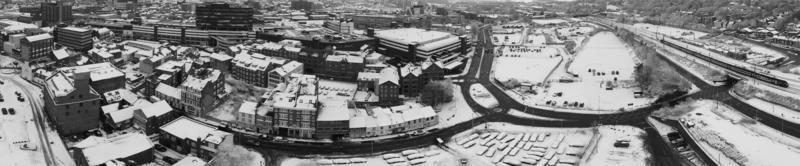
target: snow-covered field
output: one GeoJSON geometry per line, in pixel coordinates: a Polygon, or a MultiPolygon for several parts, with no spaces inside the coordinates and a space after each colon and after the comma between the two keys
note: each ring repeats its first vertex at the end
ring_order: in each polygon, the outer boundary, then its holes
{"type": "Polygon", "coordinates": [[[559,19],[532,19],[532,22],[538,24],[544,25],[549,24],[557,24],[569,22],[567,20],[559,19]]]}
{"type": "Polygon", "coordinates": [[[439,124],[433,128],[445,128],[466,121],[476,118],[480,117],[481,115],[477,113],[467,104],[461,91],[459,85],[452,86],[454,94],[453,99],[451,102],[439,105],[437,109],[440,120],[439,119],[439,124]]]}
{"type": "Polygon", "coordinates": [[[663,26],[650,24],[640,23],[634,24],[635,25],[633,26],[637,28],[642,28],[647,30],[661,34],[666,35],[677,38],[681,38],[694,40],[707,35],[708,34],[703,32],[697,31],[684,29],[671,27],[667,26],[663,26]]]}
{"type": "Polygon", "coordinates": [[[499,104],[498,100],[482,85],[477,83],[470,85],[470,96],[480,105],[485,108],[490,109],[498,106],[499,104]]]}
{"type": "Polygon", "coordinates": [[[516,48],[506,47],[501,48],[502,54],[495,59],[495,78],[502,82],[513,78],[518,80],[521,82],[528,82],[534,84],[544,82],[547,78],[552,70],[562,62],[563,56],[556,56],[559,52],[556,48],[548,47],[515,47],[516,48]]]}
{"type": "Polygon", "coordinates": [[[5,114],[0,114],[0,160],[3,164],[0,165],[46,165],[42,151],[41,143],[38,134],[39,134],[34,122],[33,112],[31,106],[27,101],[31,97],[23,95],[26,101],[22,102],[17,101],[17,95],[13,92],[23,89],[11,83],[8,79],[0,78],[5,83],[0,86],[0,93],[5,101],[0,102],[0,108],[7,109],[13,108],[16,114],[12,115],[7,110],[5,114]],[[34,150],[29,150],[21,149],[25,145],[34,150]]]}
{"type": "MultiPolygon", "coordinates": [[[[548,105],[554,107],[561,107],[581,109],[600,110],[617,110],[624,108],[638,107],[649,103],[654,99],[650,98],[638,98],[634,97],[634,89],[633,72],[635,64],[635,56],[631,49],[629,48],[611,32],[601,32],[588,39],[587,43],[576,56],[568,70],[578,75],[574,82],[558,82],[557,78],[549,78],[553,81],[548,89],[540,88],[532,88],[537,90],[537,94],[529,93],[524,93],[523,95],[526,102],[541,106],[548,105]],[[608,85],[612,85],[609,90],[608,85]]],[[[529,72],[525,72],[526,75],[536,75],[529,72]]],[[[498,65],[498,69],[501,69],[503,65],[498,65]]],[[[500,70],[496,74],[502,76],[500,70]]]]}
{"type": "Polygon", "coordinates": [[[517,45],[522,44],[522,37],[521,33],[514,33],[512,34],[492,34],[492,38],[493,44],[498,45],[517,45]]]}
{"type": "Polygon", "coordinates": [[[612,125],[608,125],[606,126],[600,126],[596,128],[600,134],[600,139],[595,143],[596,147],[588,155],[589,157],[587,161],[579,165],[587,165],[592,166],[596,165],[633,166],[639,166],[648,165],[647,159],[653,156],[644,147],[644,139],[646,134],[644,130],[632,126],[612,125]],[[625,148],[613,146],[616,142],[621,140],[629,140],[629,147],[625,148]]]}
{"type": "Polygon", "coordinates": [[[544,35],[540,34],[531,34],[530,36],[529,34],[527,40],[524,45],[529,46],[542,46],[546,45],[546,38],[544,35]]]}
{"type": "Polygon", "coordinates": [[[688,127],[691,135],[700,143],[703,148],[712,158],[724,165],[796,165],[797,159],[800,158],[800,149],[796,146],[800,145],[800,139],[795,138],[781,133],[747,117],[723,104],[717,103],[713,101],[703,100],[695,103],[695,109],[681,118],[685,120],[684,125],[688,127]]]}

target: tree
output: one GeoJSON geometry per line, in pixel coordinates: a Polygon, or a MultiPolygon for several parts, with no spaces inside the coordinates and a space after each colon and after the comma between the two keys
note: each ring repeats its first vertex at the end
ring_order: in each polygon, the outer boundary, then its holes
{"type": "Polygon", "coordinates": [[[254,151],[251,151],[243,147],[239,146],[230,146],[228,147],[224,147],[220,148],[220,150],[214,158],[208,165],[213,166],[245,166],[262,165],[265,161],[261,154],[254,151]]]}
{"type": "Polygon", "coordinates": [[[423,91],[421,93],[421,103],[429,105],[437,105],[442,103],[446,103],[452,101],[454,94],[454,90],[452,80],[447,79],[445,80],[437,80],[431,81],[423,87],[423,91]]]}

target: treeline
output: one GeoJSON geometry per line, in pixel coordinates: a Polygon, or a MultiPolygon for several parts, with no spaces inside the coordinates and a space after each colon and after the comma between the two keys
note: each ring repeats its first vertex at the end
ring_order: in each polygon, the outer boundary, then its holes
{"type": "Polygon", "coordinates": [[[645,96],[655,97],[659,97],[678,91],[687,91],[691,89],[692,84],[687,79],[682,76],[673,68],[657,55],[655,50],[635,40],[635,35],[627,30],[620,29],[615,32],[620,38],[633,48],[637,58],[640,60],[640,64],[638,64],[634,72],[634,78],[637,81],[645,96]]]}

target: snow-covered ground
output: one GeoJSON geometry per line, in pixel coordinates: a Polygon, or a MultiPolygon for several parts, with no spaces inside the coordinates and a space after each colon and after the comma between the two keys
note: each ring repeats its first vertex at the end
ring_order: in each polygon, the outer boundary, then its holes
{"type": "Polygon", "coordinates": [[[523,44],[526,46],[542,46],[546,45],[546,38],[544,35],[540,34],[530,34],[532,35],[528,35],[527,41],[523,44]]]}
{"type": "Polygon", "coordinates": [[[515,33],[511,34],[492,34],[492,40],[495,45],[517,45],[522,44],[522,37],[521,33],[515,33]]]}
{"type": "Polygon", "coordinates": [[[439,124],[433,128],[444,128],[452,126],[456,124],[476,118],[480,117],[481,115],[474,111],[468,104],[465,100],[459,85],[452,86],[454,94],[452,102],[447,103],[437,106],[437,109],[439,117],[439,124]]]}
{"type": "Polygon", "coordinates": [[[470,96],[480,105],[485,108],[490,109],[491,109],[498,106],[499,104],[498,100],[482,85],[477,83],[470,85],[470,96]]]}
{"type": "Polygon", "coordinates": [[[288,158],[281,161],[279,165],[282,166],[300,166],[323,165],[372,166],[383,166],[406,165],[412,165],[411,161],[424,161],[423,163],[415,165],[423,166],[458,165],[460,158],[436,146],[431,146],[427,147],[379,154],[367,155],[345,156],[320,156],[313,158],[288,158]],[[393,158],[387,160],[384,156],[392,156],[393,158]],[[324,164],[326,163],[347,163],[345,164],[324,164]],[[398,162],[393,164],[389,164],[389,161],[398,162]],[[404,152],[410,155],[403,155],[404,152]],[[408,158],[415,158],[412,160],[408,158]]]}
{"type": "Polygon", "coordinates": [[[0,165],[46,165],[43,154],[38,130],[35,125],[33,114],[31,106],[27,101],[31,97],[23,95],[26,100],[25,102],[19,102],[14,92],[23,89],[15,85],[9,80],[4,78],[0,78],[5,83],[0,86],[0,94],[5,101],[0,102],[0,108],[6,109],[6,114],[0,114],[0,160],[3,164],[0,165]],[[11,115],[7,109],[15,109],[15,114],[11,115]],[[33,150],[28,150],[21,148],[26,145],[33,150]]]}
{"type": "Polygon", "coordinates": [[[768,102],[758,98],[752,98],[745,101],[747,103],[752,106],[757,108],[763,112],[765,112],[777,117],[781,118],[792,123],[800,124],[800,113],[796,110],[792,110],[782,106],[768,102]]]}
{"type": "Polygon", "coordinates": [[[557,24],[569,22],[567,20],[559,19],[532,19],[532,22],[538,24],[544,25],[549,24],[557,24]]]}
{"type": "MultiPolygon", "coordinates": [[[[634,108],[649,104],[654,98],[637,98],[633,95],[636,90],[633,75],[635,63],[635,53],[611,32],[600,32],[590,38],[577,55],[567,70],[578,75],[573,82],[559,82],[558,78],[550,78],[550,87],[532,87],[537,93],[522,93],[525,103],[533,105],[575,109],[604,110],[604,111],[634,108]],[[610,82],[611,88],[607,88],[610,82]]],[[[537,75],[530,72],[519,72],[526,75],[537,75]]],[[[504,76],[502,71],[498,70],[496,75],[504,76]]],[[[558,70],[566,70],[559,66],[558,70]]],[[[497,69],[503,69],[500,64],[497,69]]],[[[502,62],[502,56],[499,61],[502,62]]]]}
{"type": "Polygon", "coordinates": [[[747,117],[723,104],[712,101],[702,100],[695,103],[695,109],[681,118],[686,121],[683,124],[689,128],[689,132],[705,151],[722,165],[796,165],[797,159],[800,158],[800,149],[796,146],[800,145],[800,139],[785,135],[777,131],[747,117]]]}
{"type": "Polygon", "coordinates": [[[516,79],[521,82],[526,82],[534,84],[544,82],[556,66],[557,66],[562,62],[563,58],[562,56],[555,56],[561,54],[556,48],[548,47],[535,47],[514,46],[510,47],[503,47],[499,49],[501,53],[495,60],[495,78],[500,81],[504,82],[510,79],[516,79]]]}
{"type": "Polygon", "coordinates": [[[633,26],[637,28],[642,28],[650,31],[669,36],[677,38],[681,38],[694,40],[707,35],[708,34],[703,32],[697,31],[684,29],[665,26],[656,25],[643,23],[638,23],[633,26]]]}
{"type": "Polygon", "coordinates": [[[564,119],[560,119],[547,117],[535,115],[528,113],[522,112],[524,111],[513,109],[511,109],[506,113],[512,116],[514,116],[524,118],[539,120],[544,120],[555,121],[562,120],[564,119]]]}
{"type": "Polygon", "coordinates": [[[605,126],[600,126],[596,128],[600,134],[599,140],[596,142],[594,150],[590,151],[588,160],[579,165],[587,165],[591,166],[598,165],[631,166],[639,166],[648,165],[648,158],[652,158],[652,154],[645,149],[644,140],[646,133],[641,129],[632,126],[612,125],[605,126]],[[614,143],[621,140],[630,140],[629,147],[615,147],[614,143]]]}

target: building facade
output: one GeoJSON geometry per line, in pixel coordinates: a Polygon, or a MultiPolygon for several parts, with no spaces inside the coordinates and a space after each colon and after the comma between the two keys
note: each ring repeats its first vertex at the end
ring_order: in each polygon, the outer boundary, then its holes
{"type": "Polygon", "coordinates": [[[87,51],[91,49],[93,45],[92,35],[92,31],[88,29],[75,27],[66,27],[62,28],[57,28],[55,34],[56,42],[60,44],[75,50],[82,51],[87,51]]]}
{"type": "Polygon", "coordinates": [[[182,116],[160,127],[159,130],[160,135],[159,140],[161,144],[178,152],[184,154],[192,154],[207,161],[213,158],[221,148],[232,147],[233,143],[234,135],[230,133],[218,130],[215,126],[209,125],[187,117],[182,116]]]}
{"type": "Polygon", "coordinates": [[[224,74],[218,70],[206,68],[196,70],[192,73],[190,73],[186,80],[180,85],[181,93],[181,102],[184,112],[188,115],[201,117],[205,117],[208,112],[214,109],[223,102],[223,98],[225,98],[224,83],[224,74]]]}
{"type": "Polygon", "coordinates": [[[42,2],[40,8],[42,20],[43,24],[50,26],[65,22],[69,22],[73,20],[72,11],[72,3],[70,2],[58,1],[60,2],[42,2]]]}
{"type": "Polygon", "coordinates": [[[196,7],[195,13],[196,17],[196,24],[198,28],[205,30],[217,30],[240,31],[251,31],[252,29],[254,10],[250,7],[239,6],[223,3],[205,3],[196,7]]]}
{"type": "Polygon", "coordinates": [[[48,34],[40,34],[38,35],[30,36],[23,38],[20,42],[20,60],[25,61],[39,61],[46,60],[53,52],[54,47],[53,42],[53,37],[48,34]]]}
{"type": "Polygon", "coordinates": [[[102,99],[100,93],[96,92],[90,85],[91,80],[89,72],[74,73],[70,79],[64,72],[58,72],[45,80],[45,88],[44,93],[45,109],[49,118],[53,121],[57,131],[61,134],[68,135],[83,133],[89,130],[98,128],[100,117],[100,107],[102,99]]]}

